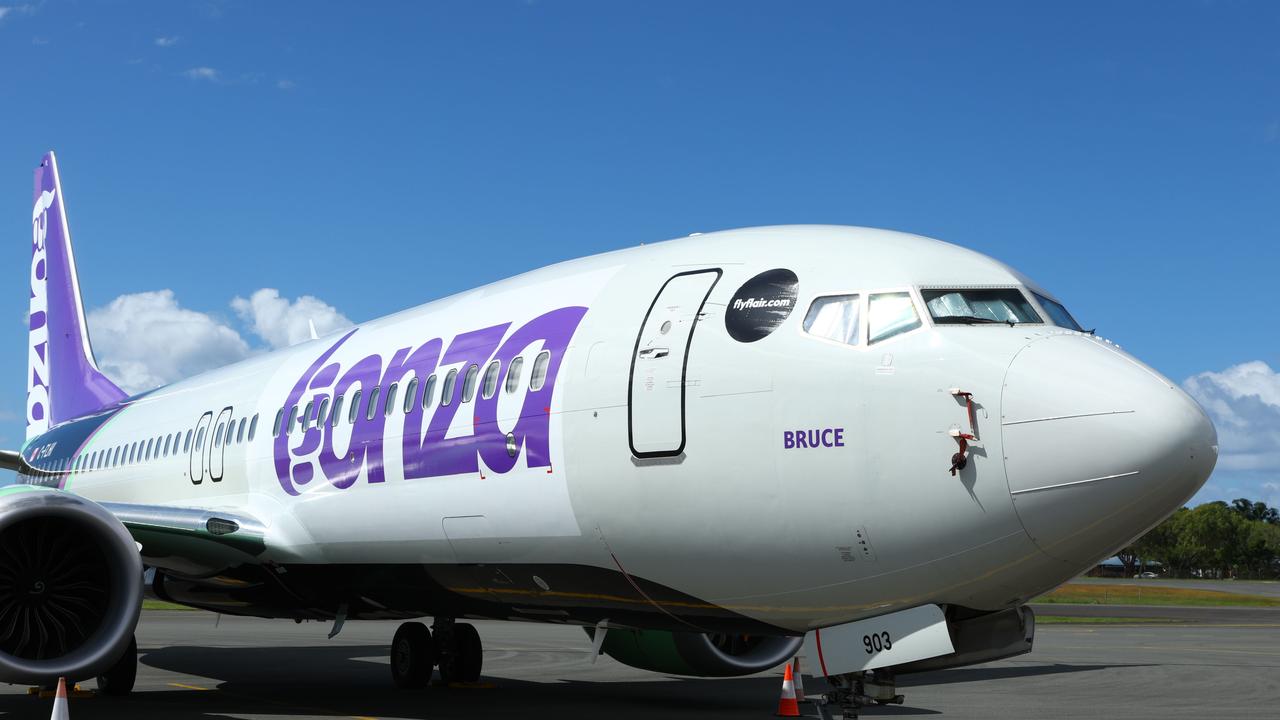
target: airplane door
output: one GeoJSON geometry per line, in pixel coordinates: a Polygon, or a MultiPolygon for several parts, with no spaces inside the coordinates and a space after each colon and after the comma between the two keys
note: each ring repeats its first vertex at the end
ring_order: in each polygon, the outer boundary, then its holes
{"type": "Polygon", "coordinates": [[[681,273],[673,276],[664,283],[645,315],[632,357],[628,398],[630,447],[634,455],[642,458],[680,455],[685,449],[685,376],[690,345],[703,305],[721,274],[718,268],[681,273]]]}
{"type": "Polygon", "coordinates": [[[227,434],[226,425],[232,421],[232,407],[227,407],[221,411],[216,421],[212,426],[212,436],[207,443],[209,454],[209,467],[210,479],[214,482],[219,482],[223,479],[224,471],[224,456],[226,447],[225,438],[227,434]]]}
{"type": "Polygon", "coordinates": [[[212,412],[206,412],[200,419],[194,429],[189,449],[189,478],[193,484],[199,484],[203,481],[205,474],[205,466],[202,439],[209,434],[209,427],[212,420],[212,412]]]}

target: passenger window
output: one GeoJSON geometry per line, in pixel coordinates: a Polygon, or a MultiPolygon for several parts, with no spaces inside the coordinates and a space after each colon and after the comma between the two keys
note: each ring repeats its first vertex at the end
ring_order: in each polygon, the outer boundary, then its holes
{"type": "Polygon", "coordinates": [[[219,423],[213,437],[213,447],[216,448],[221,447],[222,439],[223,436],[224,424],[219,423]]]}
{"type": "Polygon", "coordinates": [[[144,456],[144,460],[148,461],[152,459],[153,455],[152,454],[154,442],[154,439],[149,439],[146,448],[144,456]]]}
{"type": "Polygon", "coordinates": [[[860,345],[859,294],[821,297],[814,300],[805,316],[803,324],[804,331],[815,336],[849,345],[860,345]]]}
{"type": "Polygon", "coordinates": [[[411,379],[406,388],[406,393],[403,406],[403,412],[406,414],[410,413],[417,404],[417,394],[419,381],[416,377],[411,379]]]}
{"type": "Polygon", "coordinates": [[[358,416],[363,390],[358,390],[353,394],[348,419],[348,423],[354,425],[358,416]]]}
{"type": "Polygon", "coordinates": [[[316,425],[317,429],[325,425],[328,417],[330,399],[326,396],[321,399],[317,410],[316,425]]]}
{"type": "Polygon", "coordinates": [[[519,389],[523,364],[523,358],[518,356],[510,362],[508,366],[505,384],[505,389],[508,394],[513,394],[519,389]]]}
{"type": "Polygon", "coordinates": [[[372,420],[376,417],[378,410],[378,403],[380,392],[380,386],[375,386],[370,390],[366,416],[366,420],[372,420]]]}
{"type": "Polygon", "coordinates": [[[172,436],[166,434],[164,446],[163,454],[166,458],[169,455],[171,443],[172,443],[172,436]]]}
{"type": "Polygon", "coordinates": [[[113,467],[117,467],[120,463],[120,459],[122,448],[121,446],[117,446],[115,449],[111,464],[113,467]]]}
{"type": "Polygon", "coordinates": [[[488,399],[493,397],[497,390],[498,378],[500,367],[500,362],[495,360],[488,365],[484,373],[481,392],[484,399],[488,399]]]}
{"type": "Polygon", "coordinates": [[[443,382],[440,402],[441,406],[447,406],[451,404],[453,400],[453,396],[456,383],[456,378],[458,373],[457,369],[453,369],[448,372],[443,382]]]}
{"type": "Polygon", "coordinates": [[[275,419],[273,427],[273,436],[278,438],[281,434],[285,410],[282,407],[278,412],[275,419]]]}
{"type": "Polygon", "coordinates": [[[532,374],[530,382],[530,386],[531,390],[536,391],[541,390],[545,383],[550,356],[550,351],[542,351],[535,359],[532,369],[532,374]]]}
{"type": "MultiPolygon", "coordinates": [[[[249,418],[242,418],[239,424],[236,439],[237,444],[243,443],[245,434],[246,426],[249,418]]],[[[325,401],[327,403],[327,397],[325,401]]]]}
{"type": "Polygon", "coordinates": [[[335,400],[331,416],[331,426],[336,427],[340,421],[344,399],[344,395],[338,395],[335,400]]]}
{"type": "Polygon", "coordinates": [[[128,462],[131,464],[135,463],[137,459],[138,443],[135,442],[131,445],[130,449],[128,462]]]}
{"type": "Polygon", "coordinates": [[[385,403],[385,415],[390,416],[393,412],[396,406],[396,398],[398,390],[398,383],[392,383],[388,388],[385,403]]]}
{"type": "MultiPolygon", "coordinates": [[[[288,434],[292,433],[296,422],[299,408],[294,406],[289,409],[287,420],[283,429],[284,434],[288,435],[288,434]]],[[[197,446],[197,450],[200,450],[199,446],[197,446]]]]}
{"type": "Polygon", "coordinates": [[[304,432],[309,429],[311,422],[314,417],[312,412],[315,408],[315,401],[313,400],[307,404],[307,405],[301,419],[300,429],[304,432]]]}
{"type": "Polygon", "coordinates": [[[431,406],[434,401],[434,395],[437,382],[436,374],[431,374],[424,383],[422,402],[422,407],[425,409],[431,406]]]}
{"type": "Polygon", "coordinates": [[[474,397],[479,370],[477,365],[470,365],[464,378],[462,403],[470,403],[474,397]]]}
{"type": "Polygon", "coordinates": [[[256,414],[254,415],[250,423],[248,434],[248,441],[251,442],[253,441],[256,434],[256,430],[258,423],[259,416],[256,414]]]}
{"type": "Polygon", "coordinates": [[[868,320],[869,344],[873,344],[919,328],[922,324],[909,292],[895,292],[869,295],[868,320]]]}
{"type": "Polygon", "coordinates": [[[193,436],[193,430],[188,430],[185,437],[184,448],[183,453],[190,453],[191,444],[193,436]]]}
{"type": "Polygon", "coordinates": [[[234,420],[229,421],[225,438],[224,445],[229,446],[232,444],[234,437],[236,426],[234,420]]]}

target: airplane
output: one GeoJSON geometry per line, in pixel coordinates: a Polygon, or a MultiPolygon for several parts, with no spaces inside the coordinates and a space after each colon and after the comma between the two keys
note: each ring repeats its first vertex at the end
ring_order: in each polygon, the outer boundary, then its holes
{"type": "MultiPolygon", "coordinates": [[[[392,679],[401,688],[479,680],[484,655],[472,618],[582,625],[594,652],[647,671],[698,677],[739,676],[772,669],[801,653],[817,658],[848,718],[870,702],[900,702],[894,679],[904,673],[984,662],[1031,651],[1035,618],[1026,602],[1079,574],[1164,519],[1202,487],[1217,461],[1217,433],[1203,409],[1174,382],[1077,322],[1061,301],[1030,278],[979,252],[913,234],[848,226],[774,226],[707,233],[561,262],[130,397],[99,370],[92,351],[56,160],[50,151],[34,172],[26,444],[0,457],[18,479],[0,493],[0,680],[14,684],[97,677],[102,693],[126,696],[137,674],[135,631],[144,595],[217,613],[331,623],[330,638],[350,619],[400,620],[389,650],[392,679]]],[[[377,288],[378,267],[355,264],[351,277],[377,288]]]]}

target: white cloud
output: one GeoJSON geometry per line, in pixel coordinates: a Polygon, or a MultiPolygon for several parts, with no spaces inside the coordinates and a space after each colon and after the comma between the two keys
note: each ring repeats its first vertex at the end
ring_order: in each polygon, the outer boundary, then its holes
{"type": "Polygon", "coordinates": [[[188,78],[194,80],[204,80],[214,82],[220,80],[220,73],[214,68],[202,66],[186,70],[182,74],[188,78]]]}
{"type": "Polygon", "coordinates": [[[1219,469],[1227,471],[1269,471],[1280,473],[1280,375],[1265,362],[1255,361],[1233,366],[1221,372],[1204,372],[1184,381],[1184,388],[1204,406],[1217,427],[1220,445],[1219,469]]]}
{"type": "Polygon", "coordinates": [[[333,307],[312,296],[304,295],[292,302],[282,297],[277,289],[265,288],[255,292],[247,299],[238,296],[231,301],[231,307],[249,326],[250,330],[273,348],[283,348],[311,338],[309,322],[314,322],[317,332],[322,335],[352,326],[352,322],[333,307]]]}
{"type": "Polygon", "coordinates": [[[162,36],[154,38],[154,44],[159,47],[166,48],[176,45],[181,40],[180,36],[162,36]]]}
{"type": "Polygon", "coordinates": [[[25,4],[0,6],[0,21],[4,20],[6,16],[21,14],[30,15],[36,12],[36,6],[25,2],[25,4]]]}
{"type": "Polygon", "coordinates": [[[276,87],[281,90],[291,90],[297,87],[294,81],[287,79],[279,79],[276,84],[276,87]]]}
{"type": "Polygon", "coordinates": [[[12,8],[8,7],[0,7],[0,20],[2,20],[8,15],[12,12],[12,8]]]}
{"type": "Polygon", "coordinates": [[[210,315],[182,308],[171,289],[120,296],[104,307],[90,311],[88,320],[101,370],[129,393],[140,392],[243,359],[251,353],[251,349],[238,332],[210,315]]]}

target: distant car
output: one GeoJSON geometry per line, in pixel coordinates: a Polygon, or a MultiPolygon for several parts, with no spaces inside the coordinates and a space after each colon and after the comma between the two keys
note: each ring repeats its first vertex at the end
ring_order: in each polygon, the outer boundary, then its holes
{"type": "Polygon", "coordinates": [[[1158,574],[1154,572],[1148,571],[1133,575],[1134,579],[1146,579],[1157,578],[1158,574]]]}

